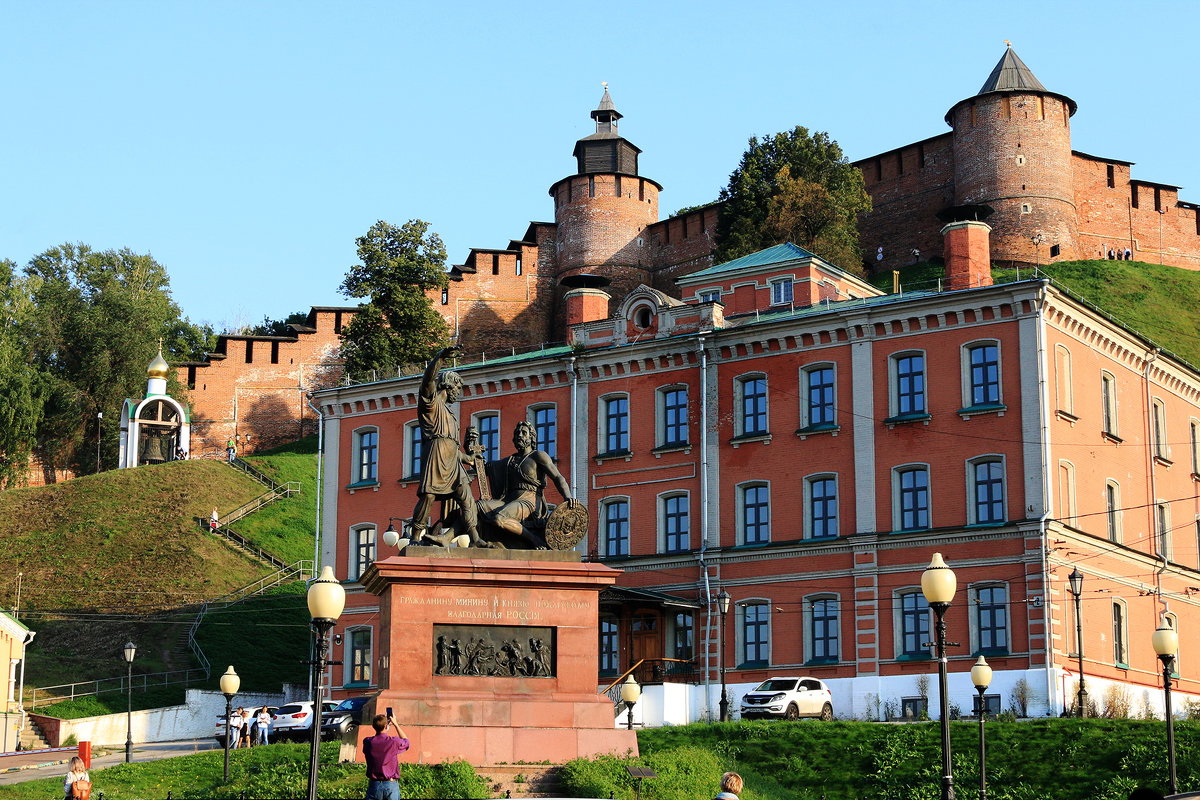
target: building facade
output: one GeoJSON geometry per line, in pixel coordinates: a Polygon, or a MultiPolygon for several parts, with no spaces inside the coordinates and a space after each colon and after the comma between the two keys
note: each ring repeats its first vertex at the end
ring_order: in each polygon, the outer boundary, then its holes
{"type": "MultiPolygon", "coordinates": [[[[507,453],[514,423],[527,420],[592,515],[585,553],[625,572],[599,618],[600,685],[641,663],[695,669],[689,719],[713,714],[722,663],[734,696],[772,674],[808,674],[830,681],[838,715],[872,717],[923,708],[931,660],[929,611],[920,593],[920,575],[937,551],[956,572],[960,589],[948,616],[953,703],[968,713],[973,692],[967,671],[981,653],[997,671],[988,702],[1034,715],[1057,714],[1071,707],[1080,645],[1090,694],[1099,710],[1158,703],[1158,673],[1149,635],[1164,618],[1182,632],[1180,690],[1200,693],[1200,673],[1191,670],[1200,610],[1200,374],[1042,279],[990,285],[985,223],[945,225],[946,291],[888,295],[791,244],[680,277],[676,298],[643,284],[609,308],[597,287],[576,287],[562,298],[571,325],[568,345],[464,365],[460,423],[479,428],[492,458],[507,453]],[[1085,575],[1079,643],[1066,578],[1076,567],[1085,575]],[[726,618],[713,601],[721,590],[733,598],[726,618]]],[[[355,581],[373,559],[385,556],[380,532],[411,514],[420,457],[415,376],[318,392],[324,432],[322,558],[346,578],[349,593],[334,685],[341,694],[372,689],[378,608],[355,581]]]]}
{"type": "Polygon", "coordinates": [[[1084,153],[1071,148],[1071,120],[1078,107],[1071,97],[1046,89],[1009,46],[977,94],[953,105],[944,117],[951,131],[856,161],[873,202],[873,210],[860,218],[860,242],[867,253],[882,253],[883,259],[868,258],[870,269],[890,269],[914,262],[913,250],[928,254],[941,251],[939,211],[953,206],[987,206],[995,212],[987,221],[993,227],[992,248],[995,261],[1028,264],[1124,256],[1126,249],[1133,260],[1200,270],[1200,205],[1180,199],[1178,186],[1133,178],[1130,161],[1084,153]]]}

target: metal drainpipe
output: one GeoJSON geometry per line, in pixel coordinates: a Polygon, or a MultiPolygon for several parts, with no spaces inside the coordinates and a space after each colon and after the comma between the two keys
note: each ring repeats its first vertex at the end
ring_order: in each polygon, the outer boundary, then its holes
{"type": "Polygon", "coordinates": [[[1039,379],[1039,409],[1041,428],[1041,459],[1043,503],[1043,512],[1039,521],[1043,590],[1043,619],[1045,663],[1048,708],[1057,688],[1053,673],[1054,669],[1052,635],[1053,616],[1051,612],[1049,562],[1049,544],[1047,524],[1052,512],[1052,485],[1050,455],[1049,394],[1044,310],[1046,281],[1043,286],[1041,304],[1038,309],[1037,344],[1039,379]]]}
{"type": "Polygon", "coordinates": [[[700,483],[701,501],[700,550],[698,558],[702,572],[704,585],[705,612],[704,687],[704,705],[703,710],[706,718],[711,718],[710,696],[711,688],[711,650],[706,644],[711,640],[712,628],[712,596],[708,570],[705,560],[709,530],[708,525],[709,508],[707,434],[708,423],[707,404],[707,381],[708,363],[704,336],[698,336],[698,348],[700,356],[700,434],[701,478],[700,483]]]}
{"type": "Polygon", "coordinates": [[[312,578],[316,577],[320,563],[321,541],[321,527],[324,442],[324,421],[323,414],[319,407],[313,405],[311,395],[305,398],[307,405],[317,414],[318,422],[318,436],[317,471],[315,493],[315,534],[313,574],[312,578]]]}
{"type": "MultiPolygon", "coordinates": [[[[1158,500],[1155,461],[1157,447],[1161,444],[1165,447],[1165,443],[1154,441],[1154,410],[1150,384],[1150,374],[1151,368],[1161,352],[1156,346],[1149,351],[1143,370],[1143,381],[1146,413],[1145,418],[1146,422],[1147,462],[1151,496],[1148,508],[1150,519],[1149,529],[1152,533],[1153,551],[1163,563],[1163,570],[1167,564],[1167,553],[1159,536],[1167,533],[1158,531],[1158,500]]],[[[1162,604],[1162,570],[1155,572],[1155,581],[1157,596],[1162,604]]]]}
{"type": "Polygon", "coordinates": [[[578,372],[576,368],[576,357],[572,356],[568,361],[568,370],[572,378],[571,401],[570,451],[571,455],[571,488],[573,496],[578,497],[577,465],[578,461],[577,440],[577,420],[578,416],[577,405],[578,372]]]}

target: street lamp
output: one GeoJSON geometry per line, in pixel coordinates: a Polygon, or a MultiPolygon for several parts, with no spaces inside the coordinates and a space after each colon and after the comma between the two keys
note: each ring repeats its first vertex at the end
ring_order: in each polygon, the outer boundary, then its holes
{"type": "Polygon", "coordinates": [[[726,619],[731,601],[730,595],[722,588],[717,597],[720,616],[719,659],[719,670],[721,678],[721,696],[719,704],[719,721],[726,722],[730,721],[729,710],[729,701],[727,692],[725,662],[725,647],[726,619]]]}
{"type": "Polygon", "coordinates": [[[935,642],[939,676],[940,719],[942,746],[942,765],[941,800],[954,800],[949,723],[949,710],[947,680],[946,631],[944,616],[951,604],[957,585],[955,573],[945,564],[940,553],[934,553],[929,567],[922,573],[921,582],[922,593],[936,617],[935,642]]]}
{"type": "Polygon", "coordinates": [[[313,676],[313,713],[307,799],[313,800],[317,799],[317,781],[322,712],[322,679],[328,664],[328,634],[342,613],[345,603],[345,589],[335,576],[331,566],[326,565],[317,579],[310,584],[307,594],[307,602],[316,642],[316,659],[313,663],[315,670],[313,676]]]}
{"type": "Polygon", "coordinates": [[[132,763],[132,684],[131,680],[132,674],[132,663],[136,654],[136,644],[129,642],[123,647],[123,654],[127,664],[127,739],[125,747],[125,763],[132,763]]]}
{"type": "Polygon", "coordinates": [[[1084,719],[1087,715],[1087,693],[1085,687],[1085,681],[1083,663],[1083,650],[1081,612],[1081,602],[1083,575],[1076,566],[1068,577],[1069,589],[1074,598],[1076,631],[1076,644],[1078,664],[1078,671],[1077,716],[1084,719]]]}
{"type": "Polygon", "coordinates": [[[986,800],[986,762],[985,721],[987,710],[985,698],[985,693],[992,679],[993,670],[987,663],[985,659],[981,654],[970,672],[972,683],[978,692],[979,706],[979,796],[980,800],[986,800]]]}
{"type": "MultiPolygon", "coordinates": [[[[401,533],[394,528],[394,522],[398,520],[403,521],[404,518],[393,517],[389,517],[389,524],[382,537],[384,543],[388,548],[397,547],[402,539],[401,533]]],[[[406,541],[405,546],[409,543],[406,541]]]]}
{"type": "Polygon", "coordinates": [[[1178,633],[1164,619],[1152,636],[1152,645],[1162,664],[1168,755],[1168,793],[1174,796],[1178,791],[1176,769],[1173,717],[1171,697],[1171,682],[1174,662],[1178,648],[1178,633]]]}
{"type": "Polygon", "coordinates": [[[625,703],[628,715],[627,727],[631,732],[633,729],[633,708],[640,698],[641,692],[641,688],[631,673],[623,683],[621,687],[621,699],[625,703]]]}
{"type": "Polygon", "coordinates": [[[231,743],[232,731],[230,720],[232,716],[232,701],[240,687],[240,679],[231,664],[219,680],[220,689],[226,698],[225,715],[225,722],[226,732],[224,746],[224,781],[229,782],[229,755],[231,743]]]}

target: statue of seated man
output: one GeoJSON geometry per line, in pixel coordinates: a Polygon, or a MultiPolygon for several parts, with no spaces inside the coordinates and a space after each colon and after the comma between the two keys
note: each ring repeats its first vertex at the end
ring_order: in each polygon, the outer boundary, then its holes
{"type": "Polygon", "coordinates": [[[569,485],[547,453],[534,449],[534,434],[532,426],[527,421],[521,421],[514,427],[513,442],[517,451],[498,464],[503,469],[491,491],[501,499],[482,499],[478,505],[480,514],[499,529],[519,537],[537,548],[548,548],[545,540],[537,531],[538,523],[544,521],[554,507],[545,503],[543,493],[547,480],[552,481],[570,507],[578,506],[569,485]]]}

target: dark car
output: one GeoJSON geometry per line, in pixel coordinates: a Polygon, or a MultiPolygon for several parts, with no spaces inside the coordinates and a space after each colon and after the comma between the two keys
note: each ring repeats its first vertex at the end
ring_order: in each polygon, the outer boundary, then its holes
{"type": "Polygon", "coordinates": [[[371,697],[354,697],[342,701],[335,709],[326,711],[322,715],[321,733],[324,738],[339,739],[357,728],[362,722],[361,716],[364,706],[371,697]]]}

